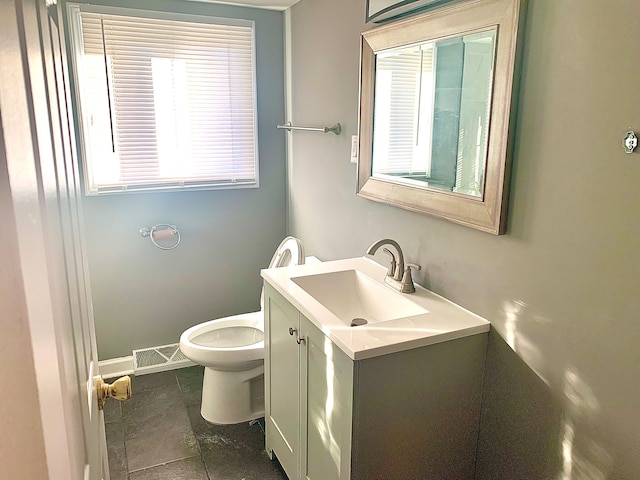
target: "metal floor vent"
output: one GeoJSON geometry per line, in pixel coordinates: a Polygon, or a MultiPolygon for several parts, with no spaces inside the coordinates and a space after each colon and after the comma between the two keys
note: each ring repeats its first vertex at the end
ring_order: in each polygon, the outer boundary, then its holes
{"type": "Polygon", "coordinates": [[[145,349],[133,350],[134,370],[134,375],[141,375],[171,370],[188,366],[195,364],[188,359],[181,351],[178,344],[167,345],[147,348],[145,349]]]}

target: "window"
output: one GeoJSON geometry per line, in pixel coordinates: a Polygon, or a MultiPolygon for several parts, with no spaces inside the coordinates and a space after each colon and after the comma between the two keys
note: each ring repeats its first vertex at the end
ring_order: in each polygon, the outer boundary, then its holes
{"type": "Polygon", "coordinates": [[[85,190],[88,195],[129,191],[194,188],[250,188],[258,186],[258,159],[257,148],[254,25],[253,21],[161,13],[110,7],[69,4],[70,26],[72,33],[83,151],[85,190]]]}
{"type": "Polygon", "coordinates": [[[433,94],[435,85],[434,66],[434,47],[431,43],[377,53],[375,95],[376,102],[374,114],[374,173],[409,176],[413,174],[430,176],[432,143],[431,136],[433,120],[433,94]]]}

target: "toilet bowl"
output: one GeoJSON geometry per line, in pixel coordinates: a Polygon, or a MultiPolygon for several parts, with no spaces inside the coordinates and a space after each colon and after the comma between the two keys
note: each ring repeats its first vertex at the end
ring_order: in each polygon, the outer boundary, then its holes
{"type": "MultiPolygon", "coordinates": [[[[183,332],[180,338],[180,348],[184,355],[194,362],[205,367],[202,392],[201,416],[209,422],[216,424],[233,424],[253,420],[264,416],[264,329],[263,296],[261,292],[260,311],[230,316],[209,321],[196,325],[183,332]]],[[[269,268],[303,264],[304,259],[303,247],[297,238],[287,237],[280,244],[270,262],[269,268]]]]}

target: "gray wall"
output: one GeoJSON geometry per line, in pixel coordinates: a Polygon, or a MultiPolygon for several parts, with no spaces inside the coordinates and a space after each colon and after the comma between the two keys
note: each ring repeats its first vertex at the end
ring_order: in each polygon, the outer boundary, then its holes
{"type": "Polygon", "coordinates": [[[358,198],[355,194],[355,165],[349,164],[350,136],[357,130],[359,33],[367,28],[364,23],[365,0],[303,0],[292,9],[292,120],[300,124],[329,125],[341,121],[345,132],[340,136],[293,132],[288,178],[289,231],[302,238],[308,253],[327,259],[362,255],[368,245],[379,238],[392,237],[399,241],[410,260],[424,268],[416,277],[419,283],[489,319],[493,327],[489,347],[476,478],[493,480],[618,479],[640,478],[640,395],[640,306],[639,213],[640,205],[640,154],[624,155],[621,142],[628,127],[640,130],[640,63],[634,60],[640,39],[635,0],[530,0],[527,21],[507,234],[500,237],[358,198]]]}
{"type": "Polygon", "coordinates": [[[135,3],[139,7],[243,18],[256,21],[258,116],[260,175],[260,189],[128,194],[85,198],[86,233],[89,247],[89,261],[99,356],[101,360],[130,355],[133,349],[176,343],[184,329],[203,321],[231,314],[258,310],[261,284],[259,269],[267,266],[273,252],[285,234],[285,142],[283,133],[274,127],[284,119],[283,16],[282,12],[187,2],[149,1],[135,3]],[[141,227],[150,227],[158,222],[178,225],[182,240],[176,250],[162,251],[137,233],[141,227]]]}

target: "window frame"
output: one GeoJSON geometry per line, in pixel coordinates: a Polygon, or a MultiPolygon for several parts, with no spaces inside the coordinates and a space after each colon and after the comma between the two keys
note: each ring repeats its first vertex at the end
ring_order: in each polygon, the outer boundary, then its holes
{"type": "MultiPolygon", "coordinates": [[[[256,30],[255,20],[207,15],[199,15],[124,7],[86,4],[82,3],[67,3],[67,15],[69,44],[73,95],[77,119],[76,125],[79,137],[78,143],[84,196],[97,196],[138,193],[204,190],[222,190],[255,189],[260,188],[260,176],[257,85],[256,30]],[[235,182],[230,179],[223,182],[210,179],[182,181],[176,177],[163,182],[154,183],[150,182],[142,185],[130,185],[125,182],[114,186],[98,186],[91,188],[90,172],[91,162],[89,127],[89,115],[83,114],[83,99],[86,94],[86,81],[83,81],[82,56],[84,52],[81,19],[81,12],[86,12],[173,21],[191,22],[218,25],[236,25],[251,27],[251,69],[253,121],[254,167],[254,181],[235,182]]],[[[111,109],[114,101],[110,98],[111,109]]],[[[114,142],[116,134],[114,130],[114,142]]]]}

